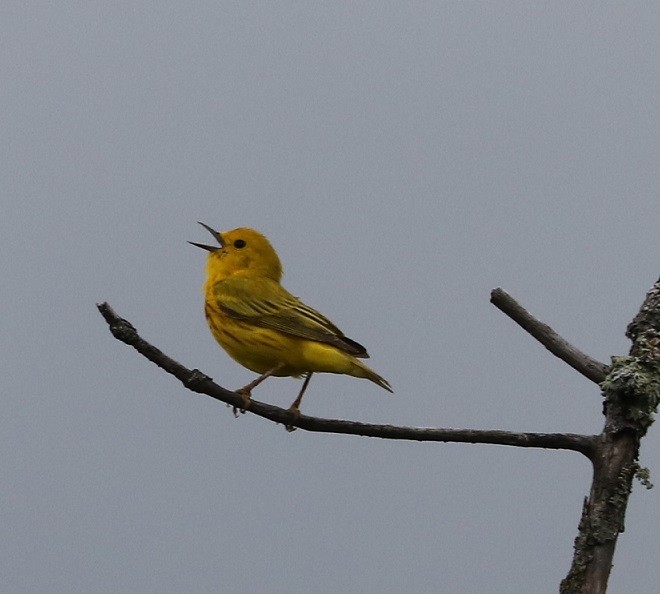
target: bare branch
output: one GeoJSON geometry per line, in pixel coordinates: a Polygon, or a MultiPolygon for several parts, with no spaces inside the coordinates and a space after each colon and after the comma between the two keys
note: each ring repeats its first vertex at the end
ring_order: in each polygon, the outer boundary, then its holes
{"type": "Polygon", "coordinates": [[[491,293],[491,302],[499,309],[518,324],[536,339],[552,353],[572,367],[585,377],[598,384],[604,380],[609,370],[608,366],[594,359],[582,352],[560,336],[549,326],[538,320],[528,312],[513,298],[501,288],[496,288],[491,293]]]}
{"type": "MultiPolygon", "coordinates": [[[[250,400],[248,411],[262,417],[289,427],[295,427],[308,431],[347,434],[402,440],[490,444],[553,449],[562,449],[580,452],[591,459],[595,453],[598,436],[557,433],[525,433],[494,430],[476,430],[445,428],[426,428],[371,424],[344,420],[318,418],[305,415],[296,415],[285,409],[254,400],[250,400]]],[[[140,337],[131,323],[118,316],[106,302],[96,305],[107,322],[114,337],[133,347],[148,359],[177,378],[192,391],[204,394],[237,408],[244,405],[243,397],[214,383],[210,378],[197,370],[189,370],[140,337]]]]}

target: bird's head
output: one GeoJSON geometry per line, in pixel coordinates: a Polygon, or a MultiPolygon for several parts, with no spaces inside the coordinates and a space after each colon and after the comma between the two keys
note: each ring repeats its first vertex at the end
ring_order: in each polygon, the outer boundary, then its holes
{"type": "Polygon", "coordinates": [[[268,278],[279,282],[282,275],[282,267],[279,257],[266,237],[254,229],[244,227],[221,233],[204,224],[199,223],[213,235],[219,245],[211,246],[194,242],[188,242],[208,251],[207,272],[209,280],[216,282],[234,275],[268,278]]]}

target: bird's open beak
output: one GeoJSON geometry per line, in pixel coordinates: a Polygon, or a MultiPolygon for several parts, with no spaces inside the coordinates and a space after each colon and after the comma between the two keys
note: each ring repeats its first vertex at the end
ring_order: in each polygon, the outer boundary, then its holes
{"type": "Polygon", "coordinates": [[[216,251],[224,246],[222,238],[219,232],[216,231],[209,226],[203,223],[199,222],[198,223],[210,232],[220,245],[219,247],[215,246],[211,246],[204,244],[189,241],[189,243],[195,246],[206,250],[212,252],[216,251]]]}

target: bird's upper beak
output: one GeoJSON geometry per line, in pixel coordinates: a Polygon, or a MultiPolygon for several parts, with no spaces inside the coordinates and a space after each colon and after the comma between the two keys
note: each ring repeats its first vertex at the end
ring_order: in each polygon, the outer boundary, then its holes
{"type": "Polygon", "coordinates": [[[209,231],[218,242],[220,247],[215,246],[211,246],[204,244],[189,241],[188,243],[211,252],[214,252],[224,247],[224,244],[220,233],[204,223],[197,222],[202,226],[209,231]]]}

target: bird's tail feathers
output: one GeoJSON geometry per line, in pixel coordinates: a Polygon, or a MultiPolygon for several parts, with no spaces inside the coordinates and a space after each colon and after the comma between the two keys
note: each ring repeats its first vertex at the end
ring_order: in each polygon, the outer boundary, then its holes
{"type": "Polygon", "coordinates": [[[376,373],[360,361],[355,359],[353,361],[353,367],[351,375],[367,379],[378,385],[388,391],[394,393],[388,381],[376,373]]]}

